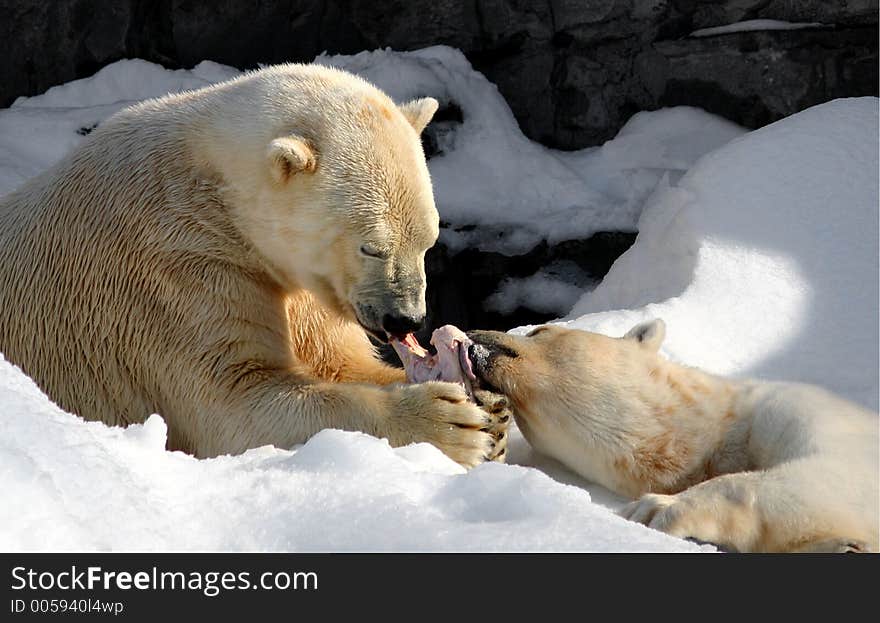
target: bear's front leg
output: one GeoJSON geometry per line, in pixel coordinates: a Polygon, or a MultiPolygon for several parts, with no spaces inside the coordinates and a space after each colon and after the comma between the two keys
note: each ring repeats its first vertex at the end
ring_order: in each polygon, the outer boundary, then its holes
{"type": "Polygon", "coordinates": [[[332,313],[320,304],[308,291],[303,290],[288,296],[286,308],[290,337],[290,347],[300,364],[307,367],[312,376],[325,381],[385,385],[406,382],[406,376],[403,369],[389,365],[382,361],[364,330],[354,322],[332,313]]]}
{"type": "MultiPolygon", "coordinates": [[[[363,329],[355,323],[330,313],[324,308],[306,291],[302,291],[288,298],[287,314],[291,338],[291,349],[300,365],[316,379],[341,383],[359,383],[385,386],[406,383],[406,373],[402,368],[391,366],[382,361],[363,329]]],[[[479,389],[475,394],[476,404],[486,411],[490,421],[489,431],[495,444],[489,455],[489,460],[500,462],[506,461],[507,429],[513,416],[509,402],[506,397],[479,389]]]]}
{"type": "Polygon", "coordinates": [[[211,414],[203,411],[205,419],[197,425],[205,432],[194,452],[201,457],[240,453],[249,448],[270,444],[285,448],[304,442],[322,429],[331,428],[363,432],[388,439],[393,447],[416,442],[430,442],[462,466],[469,467],[498,457],[497,443],[493,435],[502,425],[503,409],[483,409],[469,401],[464,389],[455,384],[434,382],[415,385],[397,385],[382,387],[362,384],[311,382],[292,373],[266,370],[251,375],[249,380],[239,384],[237,393],[226,393],[232,402],[211,414]]]}
{"type": "Polygon", "coordinates": [[[401,386],[386,391],[392,395],[392,415],[386,422],[389,426],[388,437],[392,445],[403,445],[414,442],[427,441],[437,447],[454,460],[467,468],[485,461],[504,461],[506,457],[507,438],[506,433],[510,418],[509,405],[506,398],[493,394],[478,396],[479,405],[471,402],[463,388],[457,384],[441,382],[429,382],[420,384],[401,386]]]}

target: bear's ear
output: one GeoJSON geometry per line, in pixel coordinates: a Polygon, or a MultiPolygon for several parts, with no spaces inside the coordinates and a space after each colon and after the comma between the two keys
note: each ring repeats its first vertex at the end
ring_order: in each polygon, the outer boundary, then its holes
{"type": "Polygon", "coordinates": [[[435,99],[430,97],[426,97],[411,101],[398,107],[418,134],[422,132],[438,109],[440,103],[435,99]]]}
{"type": "Polygon", "coordinates": [[[293,175],[302,172],[313,172],[316,167],[316,153],[307,141],[301,137],[294,135],[289,135],[274,139],[270,144],[267,152],[272,176],[277,183],[284,183],[293,175]]]}
{"type": "Polygon", "coordinates": [[[638,342],[641,346],[654,352],[658,351],[665,337],[666,330],[664,321],[661,319],[656,319],[637,324],[625,334],[624,339],[632,340],[638,342]]]}

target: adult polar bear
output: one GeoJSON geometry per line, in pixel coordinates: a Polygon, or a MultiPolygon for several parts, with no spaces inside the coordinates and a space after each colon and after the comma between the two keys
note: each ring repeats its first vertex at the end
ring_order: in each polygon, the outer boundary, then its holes
{"type": "Polygon", "coordinates": [[[398,106],[372,85],[346,72],[318,66],[288,64],[261,70],[208,88],[147,101],[114,115],[60,163],[0,202],[0,350],[37,382],[57,404],[88,419],[116,425],[142,421],[154,411],[164,415],[169,427],[169,446],[207,457],[266,444],[288,447],[327,427],[364,431],[387,439],[395,445],[428,440],[462,465],[474,465],[492,454],[492,415],[468,402],[462,389],[449,383],[381,387],[404,379],[403,372],[380,363],[364,329],[378,336],[407,333],[420,323],[425,313],[424,254],[438,236],[438,216],[418,135],[438,107],[430,97],[398,106]]]}

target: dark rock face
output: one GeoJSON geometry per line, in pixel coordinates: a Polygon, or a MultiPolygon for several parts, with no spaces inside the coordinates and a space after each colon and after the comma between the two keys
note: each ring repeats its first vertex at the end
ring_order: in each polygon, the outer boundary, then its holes
{"type": "Polygon", "coordinates": [[[511,106],[525,134],[548,145],[568,149],[596,145],[612,137],[635,111],[681,104],[696,105],[753,128],[835,97],[877,94],[877,4],[872,0],[541,0],[387,0],[276,0],[270,3],[217,0],[0,0],[0,40],[6,42],[6,60],[0,68],[0,106],[8,106],[16,96],[37,94],[50,86],[89,75],[107,63],[126,57],[140,57],[172,67],[190,66],[206,58],[241,68],[283,61],[309,61],[319,52],[348,53],[385,46],[405,50],[441,43],[460,48],[477,68],[495,82],[511,106]],[[749,19],[771,19],[829,24],[827,29],[735,33],[705,38],[689,38],[691,31],[749,19]]]}
{"type": "Polygon", "coordinates": [[[664,106],[687,104],[700,106],[752,128],[768,124],[796,111],[841,96],[841,84],[855,93],[877,94],[876,50],[871,54],[871,46],[876,44],[876,32],[866,28],[850,30],[852,48],[846,49],[835,48],[839,33],[832,30],[818,30],[740,33],[734,48],[725,41],[730,35],[693,40],[660,42],[655,45],[658,55],[643,57],[639,71],[646,79],[663,77],[663,91],[657,93],[657,101],[664,106]],[[708,75],[716,76],[715,80],[707,80],[708,75]]]}

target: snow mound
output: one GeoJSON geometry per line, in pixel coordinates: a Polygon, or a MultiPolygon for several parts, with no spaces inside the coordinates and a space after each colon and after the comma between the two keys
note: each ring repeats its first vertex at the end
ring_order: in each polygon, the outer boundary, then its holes
{"type": "Polygon", "coordinates": [[[363,434],[325,430],[292,452],[264,446],[239,456],[202,460],[165,449],[166,425],[156,414],[142,424],[122,429],[86,422],[59,409],[19,370],[0,358],[0,485],[9,504],[0,505],[0,551],[335,551],[700,551],[697,546],[625,521],[593,502],[586,490],[557,483],[537,470],[489,463],[467,472],[428,443],[393,450],[386,442],[363,434]]]}
{"type": "Polygon", "coordinates": [[[666,183],[657,189],[646,203],[635,244],[617,260],[602,283],[580,300],[567,317],[569,326],[619,335],[637,321],[654,316],[666,319],[669,333],[663,351],[674,359],[718,373],[817,383],[876,410],[878,396],[878,99],[868,97],[833,101],[812,108],[751,133],[702,158],[677,184],[666,183]]]}

